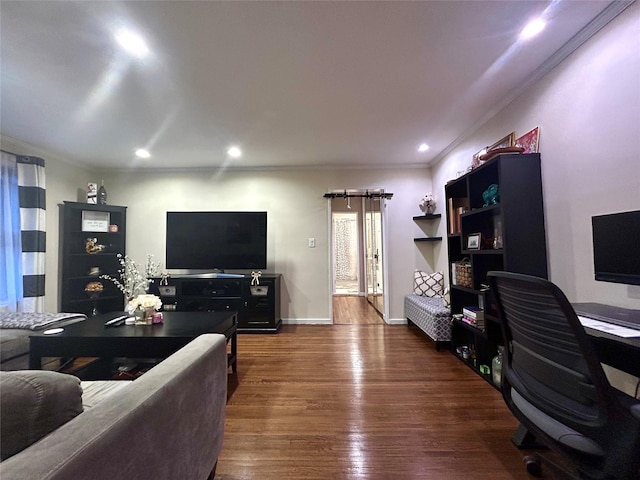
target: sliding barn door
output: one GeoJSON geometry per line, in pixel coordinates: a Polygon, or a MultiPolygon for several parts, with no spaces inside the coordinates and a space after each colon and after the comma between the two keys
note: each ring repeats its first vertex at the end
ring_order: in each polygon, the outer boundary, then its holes
{"type": "Polygon", "coordinates": [[[383,269],[382,220],[381,203],[382,199],[378,197],[364,199],[365,223],[364,234],[365,232],[367,288],[367,299],[376,310],[382,315],[384,315],[384,298],[383,294],[384,290],[383,269]]]}

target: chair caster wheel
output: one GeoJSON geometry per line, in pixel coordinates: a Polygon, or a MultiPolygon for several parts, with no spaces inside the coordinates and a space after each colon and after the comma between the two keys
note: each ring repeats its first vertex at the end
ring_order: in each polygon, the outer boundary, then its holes
{"type": "Polygon", "coordinates": [[[537,477],[542,474],[542,470],[540,460],[536,456],[530,455],[532,456],[525,456],[523,459],[527,472],[532,475],[537,477]]]}

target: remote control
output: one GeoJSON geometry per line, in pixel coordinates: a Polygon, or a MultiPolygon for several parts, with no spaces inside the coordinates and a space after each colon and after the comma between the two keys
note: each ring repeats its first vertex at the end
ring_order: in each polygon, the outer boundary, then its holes
{"type": "Polygon", "coordinates": [[[123,324],[125,320],[128,316],[127,315],[123,315],[114,318],[106,322],[105,323],[105,327],[118,326],[123,324]]]}

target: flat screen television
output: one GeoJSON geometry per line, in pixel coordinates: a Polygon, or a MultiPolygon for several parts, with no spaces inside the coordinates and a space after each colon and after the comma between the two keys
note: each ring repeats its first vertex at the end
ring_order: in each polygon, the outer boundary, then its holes
{"type": "Polygon", "coordinates": [[[166,221],[166,268],[171,269],[209,270],[240,269],[264,269],[267,265],[267,212],[167,212],[166,221]]]}
{"type": "Polygon", "coordinates": [[[592,224],[594,259],[595,280],[636,285],[640,285],[640,210],[597,216],[592,217],[592,224]]]}

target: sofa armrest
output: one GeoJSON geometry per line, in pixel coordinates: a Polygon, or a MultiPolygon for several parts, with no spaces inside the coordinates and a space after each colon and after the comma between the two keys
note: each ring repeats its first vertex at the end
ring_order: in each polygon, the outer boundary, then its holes
{"type": "Polygon", "coordinates": [[[225,336],[217,334],[206,334],[197,338],[159,364],[118,394],[111,396],[21,452],[1,463],[3,480],[24,480],[55,479],[93,480],[173,478],[205,479],[213,469],[222,448],[227,386],[227,357],[225,336]]]}

